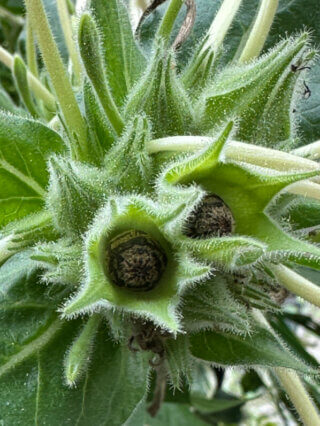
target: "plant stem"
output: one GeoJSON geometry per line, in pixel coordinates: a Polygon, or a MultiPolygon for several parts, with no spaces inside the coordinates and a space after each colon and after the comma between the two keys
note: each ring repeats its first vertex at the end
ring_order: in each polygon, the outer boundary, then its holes
{"type": "Polygon", "coordinates": [[[208,38],[202,49],[202,52],[211,46],[214,51],[216,51],[219,49],[229,29],[242,1],[243,0],[224,0],[217,13],[209,29],[207,34],[208,38]]]}
{"type": "MultiPolygon", "coordinates": [[[[320,166],[317,162],[280,151],[255,145],[248,144],[236,141],[229,141],[226,146],[223,153],[227,160],[242,162],[279,171],[313,171],[320,170],[320,166]]],[[[174,136],[150,141],[146,147],[151,154],[164,151],[181,152],[192,152],[203,148],[212,142],[212,138],[203,136],[174,136]]],[[[320,199],[320,185],[314,182],[306,181],[291,184],[287,191],[295,194],[316,199],[320,199]]],[[[314,177],[313,180],[318,181],[320,177],[314,177]]]]}
{"type": "Polygon", "coordinates": [[[181,8],[185,1],[186,0],[171,0],[169,5],[163,18],[158,30],[157,36],[161,38],[165,41],[165,45],[168,45],[174,24],[178,14],[181,8]]]}
{"type": "Polygon", "coordinates": [[[55,92],[69,132],[72,144],[71,149],[72,156],[76,159],[86,158],[87,146],[87,136],[85,123],[82,116],[74,94],[65,68],[60,56],[58,48],[54,40],[45,11],[44,7],[41,0],[26,0],[27,11],[32,20],[32,24],[35,29],[40,48],[42,53],[43,59],[51,79],[55,92]]]}
{"type": "MultiPolygon", "coordinates": [[[[224,154],[227,159],[237,161],[242,161],[259,166],[269,168],[280,171],[302,171],[300,170],[309,171],[320,170],[320,166],[317,162],[299,157],[288,153],[259,146],[236,141],[229,141],[226,146],[224,154]]],[[[155,153],[164,151],[183,152],[192,152],[203,148],[212,142],[212,138],[203,136],[174,136],[153,140],[149,142],[147,148],[150,153],[155,153]]]]}
{"type": "MultiPolygon", "coordinates": [[[[27,72],[28,82],[36,97],[40,98],[51,112],[56,110],[56,102],[54,97],[40,81],[29,71],[27,72]]],[[[13,57],[10,53],[0,46],[0,61],[9,68],[13,71],[13,64],[14,62],[13,57]]]]}
{"type": "Polygon", "coordinates": [[[279,0],[261,0],[259,10],[254,23],[252,27],[251,31],[240,56],[239,61],[241,64],[257,57],[261,52],[269,32],[275,16],[278,6],[279,0]]]}
{"type": "MultiPolygon", "coordinates": [[[[273,369],[280,380],[284,389],[290,398],[301,418],[305,426],[316,426],[320,424],[320,418],[318,413],[300,379],[294,371],[278,367],[273,369]]],[[[253,316],[264,326],[278,339],[279,338],[261,311],[254,309],[253,316]]]]}
{"type": "Polygon", "coordinates": [[[286,369],[280,368],[275,368],[275,371],[283,387],[290,398],[296,409],[302,421],[305,426],[318,426],[320,423],[320,417],[303,384],[298,376],[295,372],[286,369]]]}
{"type": "Polygon", "coordinates": [[[292,270],[283,265],[272,265],[271,269],[279,283],[291,292],[307,301],[312,304],[320,307],[320,287],[314,284],[308,280],[292,270]]]}
{"type": "Polygon", "coordinates": [[[81,81],[81,65],[78,53],[73,37],[71,21],[66,0],[57,0],[57,7],[61,25],[69,54],[73,66],[73,70],[75,75],[76,81],[79,84],[81,81]]]}
{"type": "Polygon", "coordinates": [[[157,374],[156,379],[156,384],[153,397],[152,402],[148,409],[149,414],[153,417],[155,417],[161,407],[162,404],[164,400],[166,388],[166,371],[162,363],[159,366],[155,368],[156,374],[157,374]]]}
{"type": "Polygon", "coordinates": [[[303,157],[307,157],[313,160],[317,160],[320,159],[320,140],[313,143],[303,146],[292,151],[291,152],[292,154],[297,155],[303,157]]]}
{"type": "Polygon", "coordinates": [[[38,68],[36,52],[36,46],[30,18],[27,15],[26,20],[26,47],[27,65],[31,73],[36,77],[38,77],[38,68]]]}

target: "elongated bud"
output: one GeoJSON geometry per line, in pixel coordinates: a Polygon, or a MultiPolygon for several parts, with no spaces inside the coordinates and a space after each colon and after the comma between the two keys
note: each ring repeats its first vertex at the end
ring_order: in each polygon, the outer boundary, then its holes
{"type": "Polygon", "coordinates": [[[193,119],[190,102],[186,93],[179,81],[174,70],[175,65],[171,55],[166,56],[161,47],[159,45],[151,64],[151,66],[139,83],[128,100],[125,115],[130,118],[140,112],[145,113],[153,123],[153,132],[156,137],[160,137],[179,134],[183,135],[189,133],[193,127],[193,119]]]}
{"type": "Polygon", "coordinates": [[[146,149],[146,143],[151,140],[151,127],[146,117],[141,116],[137,116],[127,127],[122,137],[113,145],[105,159],[105,166],[110,179],[117,187],[123,191],[134,191],[138,189],[145,190],[150,190],[152,187],[152,175],[154,172],[154,163],[152,158],[148,153],[146,149]]]}
{"type": "Polygon", "coordinates": [[[27,69],[25,64],[23,60],[19,56],[15,56],[14,60],[13,71],[14,76],[18,91],[22,99],[25,106],[33,117],[37,117],[38,115],[37,109],[33,101],[29,86],[27,75],[27,69]]]}
{"type": "Polygon", "coordinates": [[[79,27],[79,45],[81,57],[85,67],[87,74],[91,81],[100,100],[102,106],[111,124],[117,133],[120,134],[124,125],[121,117],[112,97],[105,74],[103,60],[100,50],[100,41],[98,31],[95,23],[92,17],[88,14],[84,14],[81,19],[79,27]]]}
{"type": "Polygon", "coordinates": [[[65,362],[65,377],[68,385],[73,386],[77,383],[87,368],[91,350],[96,333],[101,320],[101,317],[98,315],[91,316],[78,337],[72,345],[67,355],[65,362]]]}

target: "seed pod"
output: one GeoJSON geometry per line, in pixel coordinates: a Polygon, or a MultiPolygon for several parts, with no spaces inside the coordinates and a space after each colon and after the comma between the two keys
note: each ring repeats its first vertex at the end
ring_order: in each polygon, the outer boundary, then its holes
{"type": "Polygon", "coordinates": [[[107,250],[107,263],[109,268],[109,272],[114,284],[120,287],[124,287],[136,291],[149,291],[155,288],[159,282],[167,265],[167,258],[164,251],[158,242],[154,240],[151,236],[141,231],[132,230],[119,235],[112,240],[107,250]]]}
{"type": "Polygon", "coordinates": [[[234,220],[231,211],[221,198],[216,195],[210,194],[203,198],[202,202],[198,206],[191,214],[188,219],[186,228],[185,235],[191,238],[202,238],[219,237],[229,235],[232,233],[234,225],[234,220]]]}

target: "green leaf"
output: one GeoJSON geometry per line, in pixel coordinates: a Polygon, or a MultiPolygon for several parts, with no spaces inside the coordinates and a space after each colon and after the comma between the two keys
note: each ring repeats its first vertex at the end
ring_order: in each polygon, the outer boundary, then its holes
{"type": "Polygon", "coordinates": [[[223,331],[228,331],[232,333],[244,335],[249,334],[251,330],[251,322],[248,310],[244,304],[237,302],[228,288],[226,279],[220,274],[217,274],[206,282],[195,288],[187,291],[183,298],[183,306],[182,310],[185,328],[190,332],[199,332],[200,330],[217,329],[223,331]]]}
{"type": "Polygon", "coordinates": [[[102,36],[104,59],[108,81],[114,98],[118,106],[123,104],[125,98],[145,69],[146,61],[143,55],[135,41],[134,38],[126,7],[121,0],[93,0],[91,3],[91,9],[95,18],[102,36]]]}
{"type": "Polygon", "coordinates": [[[13,220],[21,218],[32,212],[39,210],[43,205],[43,199],[48,181],[48,173],[46,165],[46,161],[52,152],[64,152],[64,145],[59,135],[40,123],[0,112],[0,204],[1,208],[0,219],[0,227],[13,220]]]}
{"type": "MultiPolygon", "coordinates": [[[[0,418],[9,426],[34,423],[56,425],[67,424],[74,425],[103,424],[104,419],[115,425],[122,425],[144,397],[147,384],[148,364],[146,357],[140,354],[131,354],[126,347],[113,344],[108,336],[108,332],[105,326],[101,327],[96,337],[95,352],[89,355],[90,368],[77,388],[69,389],[63,376],[65,354],[70,344],[77,336],[84,321],[64,322],[58,319],[55,310],[67,292],[58,286],[46,287],[39,284],[35,263],[30,260],[29,252],[16,254],[0,268],[0,317],[2,326],[0,330],[0,418]],[[118,403],[126,400],[126,405],[118,403]]],[[[74,359],[75,352],[71,350],[68,355],[74,359]]]]}
{"type": "Polygon", "coordinates": [[[204,332],[190,336],[191,348],[191,353],[196,357],[206,361],[221,365],[279,367],[284,367],[293,369],[304,374],[318,374],[314,368],[303,361],[297,358],[283,346],[268,330],[257,327],[252,334],[245,336],[235,335],[213,331],[204,332]]]}
{"type": "Polygon", "coordinates": [[[58,236],[56,232],[53,228],[51,217],[46,211],[40,211],[40,212],[28,215],[19,220],[10,223],[2,229],[0,243],[0,263],[1,263],[14,254],[28,247],[30,247],[39,241],[39,239],[55,240],[58,236]]]}
{"type": "Polygon", "coordinates": [[[105,327],[98,333],[95,350],[90,363],[90,371],[77,388],[69,389],[64,382],[63,373],[63,361],[68,344],[75,336],[79,326],[78,322],[73,321],[65,324],[55,322],[38,339],[43,339],[43,345],[33,345],[29,342],[30,351],[29,356],[0,378],[0,418],[9,426],[20,424],[49,424],[53,426],[65,424],[87,426],[88,424],[97,425],[110,424],[119,426],[125,423],[140,402],[144,397],[147,381],[148,370],[147,361],[139,354],[133,355],[124,347],[120,347],[107,340],[107,333],[105,327]]]}

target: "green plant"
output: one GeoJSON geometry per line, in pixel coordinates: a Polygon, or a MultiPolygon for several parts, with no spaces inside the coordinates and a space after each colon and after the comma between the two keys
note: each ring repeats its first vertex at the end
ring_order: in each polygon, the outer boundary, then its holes
{"type": "Polygon", "coordinates": [[[166,382],[181,396],[196,409],[196,415],[184,410],[185,422],[214,423],[211,414],[244,404],[245,400],[211,399],[193,389],[208,375],[207,365],[262,367],[277,376],[306,426],[319,424],[320,418],[304,387],[316,389],[319,379],[317,362],[293,338],[281,317],[283,288],[320,307],[320,288],[302,274],[320,269],[319,226],[320,209],[319,162],[319,143],[296,148],[302,142],[295,113],[302,92],[310,95],[305,76],[317,57],[308,31],[285,38],[261,56],[279,2],[262,0],[255,19],[240,43],[231,63],[221,47],[241,2],[225,0],[207,32],[194,43],[188,61],[182,44],[191,29],[193,2],[188,0],[188,19],[181,25],[178,15],[185,1],[173,0],[162,6],[159,25],[150,32],[141,24],[135,38],[125,4],[120,0],[95,0],[73,20],[73,2],[57,0],[57,8],[71,62],[65,67],[45,13],[45,0],[26,0],[27,23],[26,58],[0,50],[0,60],[11,69],[21,103],[19,108],[7,99],[0,114],[0,193],[1,205],[0,276],[1,288],[0,419],[7,425],[26,424],[143,425],[147,409],[154,417],[165,397],[166,382]],[[43,57],[40,62],[33,40],[43,57]]]}

